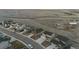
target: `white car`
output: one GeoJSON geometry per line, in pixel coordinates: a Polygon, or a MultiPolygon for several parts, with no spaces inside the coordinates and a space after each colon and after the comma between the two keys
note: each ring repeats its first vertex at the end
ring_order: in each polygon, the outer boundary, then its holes
{"type": "Polygon", "coordinates": [[[33,46],[30,44],[29,44],[26,46],[30,49],[33,49],[33,46]]]}

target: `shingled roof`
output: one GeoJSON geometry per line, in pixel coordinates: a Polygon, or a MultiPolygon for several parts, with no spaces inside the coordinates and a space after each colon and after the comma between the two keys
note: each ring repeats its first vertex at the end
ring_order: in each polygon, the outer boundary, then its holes
{"type": "Polygon", "coordinates": [[[5,41],[11,40],[10,39],[10,37],[6,36],[4,36],[1,32],[0,35],[0,42],[5,41]]]}

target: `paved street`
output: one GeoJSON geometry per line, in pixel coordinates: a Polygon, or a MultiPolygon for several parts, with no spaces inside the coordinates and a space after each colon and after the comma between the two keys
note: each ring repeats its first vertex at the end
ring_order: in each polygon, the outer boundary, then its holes
{"type": "Polygon", "coordinates": [[[34,48],[35,49],[43,49],[43,47],[42,47],[37,43],[33,41],[33,40],[29,38],[16,33],[16,32],[9,31],[5,29],[1,28],[0,27],[0,31],[6,33],[6,34],[16,38],[17,39],[21,40],[22,41],[27,44],[31,44],[34,48]]]}

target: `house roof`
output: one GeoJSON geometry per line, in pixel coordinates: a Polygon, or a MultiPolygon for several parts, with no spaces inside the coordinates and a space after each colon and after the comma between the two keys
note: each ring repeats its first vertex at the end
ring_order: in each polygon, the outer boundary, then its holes
{"type": "Polygon", "coordinates": [[[6,36],[4,36],[1,32],[0,35],[0,42],[5,41],[11,40],[10,39],[10,37],[6,36]]]}

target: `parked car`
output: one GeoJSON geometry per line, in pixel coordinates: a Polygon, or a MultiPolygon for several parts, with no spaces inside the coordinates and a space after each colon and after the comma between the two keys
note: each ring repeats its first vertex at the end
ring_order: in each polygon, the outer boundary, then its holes
{"type": "Polygon", "coordinates": [[[30,44],[29,44],[26,46],[30,49],[33,49],[33,46],[30,44]]]}

